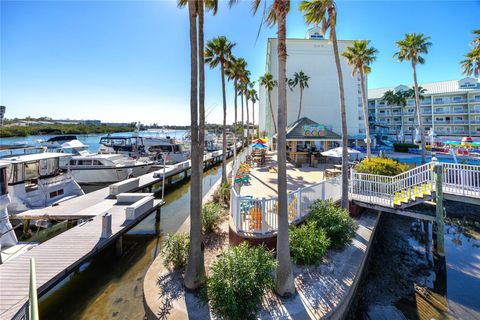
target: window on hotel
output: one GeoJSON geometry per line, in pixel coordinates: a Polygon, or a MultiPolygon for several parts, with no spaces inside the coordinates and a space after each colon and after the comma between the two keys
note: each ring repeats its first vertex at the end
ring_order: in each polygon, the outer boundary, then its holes
{"type": "Polygon", "coordinates": [[[439,103],[443,102],[443,99],[441,98],[435,98],[434,101],[435,103],[439,103]]]}

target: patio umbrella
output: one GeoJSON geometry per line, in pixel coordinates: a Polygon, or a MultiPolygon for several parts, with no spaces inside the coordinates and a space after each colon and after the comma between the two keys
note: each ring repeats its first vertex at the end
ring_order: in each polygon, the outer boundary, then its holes
{"type": "Polygon", "coordinates": [[[265,138],[259,138],[255,140],[256,143],[267,144],[267,139],[265,138]]]}
{"type": "MultiPolygon", "coordinates": [[[[323,156],[330,157],[334,157],[338,158],[342,157],[342,147],[336,147],[338,148],[331,149],[321,153],[323,156]]],[[[354,154],[358,154],[362,153],[360,151],[349,148],[347,148],[347,151],[349,155],[354,154]]]]}
{"type": "Polygon", "coordinates": [[[252,143],[251,147],[257,149],[264,149],[268,147],[266,145],[262,143],[257,142],[253,144],[252,143]]]}

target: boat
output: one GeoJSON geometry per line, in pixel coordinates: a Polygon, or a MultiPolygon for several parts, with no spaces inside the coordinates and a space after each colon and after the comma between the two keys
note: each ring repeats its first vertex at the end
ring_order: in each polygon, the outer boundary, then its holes
{"type": "MultiPolygon", "coordinates": [[[[235,143],[236,139],[234,134],[231,132],[226,132],[227,149],[228,149],[232,148],[235,143]]],[[[216,149],[217,150],[221,150],[223,147],[223,133],[219,133],[221,134],[218,134],[215,141],[214,146],[216,149]]]]}
{"type": "Polygon", "coordinates": [[[99,154],[124,154],[130,157],[138,157],[145,154],[145,148],[142,137],[136,135],[132,136],[118,136],[108,135],[101,138],[99,142],[100,145],[98,151],[99,154]]]}
{"type": "Polygon", "coordinates": [[[74,135],[59,135],[61,136],[56,136],[52,137],[45,141],[40,140],[38,143],[41,147],[42,146],[46,147],[50,149],[55,149],[60,148],[63,143],[74,140],[77,140],[77,137],[74,135]]]}
{"type": "Polygon", "coordinates": [[[150,137],[146,136],[148,137],[143,137],[143,140],[146,152],[151,155],[163,165],[165,159],[165,164],[174,164],[186,161],[188,160],[190,154],[184,147],[183,143],[178,143],[173,139],[168,136],[164,137],[150,137]]]}
{"type": "Polygon", "coordinates": [[[9,150],[10,154],[7,154],[0,157],[0,164],[7,165],[7,172],[9,192],[11,201],[8,207],[10,214],[14,214],[36,208],[41,208],[84,194],[84,192],[71,174],[60,171],[60,160],[68,155],[64,153],[52,152],[47,152],[47,148],[43,147],[21,149],[9,150]]]}
{"type": "Polygon", "coordinates": [[[122,154],[108,154],[91,153],[87,151],[87,147],[77,140],[62,144],[62,148],[66,154],[73,154],[60,163],[60,168],[70,173],[80,185],[97,185],[108,184],[143,175],[147,173],[155,163],[147,158],[132,158],[122,154]]]}
{"type": "Polygon", "coordinates": [[[13,246],[17,244],[17,240],[16,236],[9,219],[8,209],[7,208],[11,201],[11,199],[8,193],[8,185],[7,172],[8,164],[4,163],[0,163],[0,247],[8,247],[13,246]]]}
{"type": "MultiPolygon", "coordinates": [[[[205,153],[214,151],[219,150],[215,145],[216,141],[216,135],[212,133],[205,131],[205,136],[204,134],[205,139],[204,144],[205,148],[204,149],[205,153]]],[[[182,137],[182,141],[184,146],[184,150],[191,152],[191,134],[190,132],[186,132],[182,137]]]]}

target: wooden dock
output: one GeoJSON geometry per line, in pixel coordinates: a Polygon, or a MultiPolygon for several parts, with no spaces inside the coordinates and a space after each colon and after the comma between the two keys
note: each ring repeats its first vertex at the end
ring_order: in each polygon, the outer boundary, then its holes
{"type": "MultiPolygon", "coordinates": [[[[107,246],[115,241],[119,242],[121,247],[122,235],[133,227],[154,210],[159,213],[160,207],[164,204],[163,200],[154,199],[151,207],[131,220],[126,220],[126,209],[130,204],[118,203],[116,197],[110,194],[110,186],[87,194],[67,200],[55,206],[33,210],[18,214],[15,218],[24,220],[37,219],[70,220],[83,218],[87,220],[55,237],[0,265],[0,319],[28,319],[21,316],[28,314],[29,268],[30,259],[34,257],[36,264],[37,288],[39,297],[44,294],[70,273],[107,246]],[[107,212],[111,214],[112,219],[111,223],[112,233],[108,238],[102,238],[102,225],[103,215],[107,212]]],[[[154,185],[162,183],[164,169],[138,177],[138,185],[121,193],[126,193],[138,191],[154,191],[154,185]]],[[[189,177],[190,161],[165,167],[165,187],[174,182],[173,178],[183,179],[189,177]]],[[[222,152],[216,152],[205,155],[204,164],[205,169],[212,167],[222,161],[222,152]]],[[[233,155],[230,150],[227,157],[233,155]]]]}
{"type": "MultiPolygon", "coordinates": [[[[38,209],[34,209],[23,212],[11,217],[11,219],[28,220],[42,219],[63,220],[86,218],[95,216],[106,207],[115,202],[115,198],[110,196],[109,186],[96,191],[61,202],[57,205],[38,209]],[[90,210],[95,207],[99,210],[90,210]]],[[[155,193],[161,191],[161,185],[163,178],[163,169],[148,173],[139,177],[139,186],[130,189],[124,192],[136,192],[142,190],[155,193]],[[154,187],[159,184],[159,188],[154,187]]],[[[173,165],[167,165],[165,168],[165,186],[166,188],[179,180],[189,177],[190,173],[191,162],[190,160],[173,165]],[[173,180],[177,175],[178,180],[173,180]]],[[[208,169],[216,165],[222,161],[222,150],[205,154],[204,161],[204,168],[208,169]]],[[[233,156],[229,150],[227,157],[233,156]]]]}

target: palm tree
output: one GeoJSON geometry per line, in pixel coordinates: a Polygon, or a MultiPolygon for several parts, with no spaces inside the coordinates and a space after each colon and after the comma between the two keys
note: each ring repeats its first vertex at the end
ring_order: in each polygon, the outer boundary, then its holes
{"type": "MultiPolygon", "coordinates": [[[[287,57],[286,42],[286,16],[290,7],[290,0],[274,0],[264,14],[265,20],[263,21],[266,25],[271,26],[277,24],[278,29],[277,33],[278,37],[277,53],[278,57],[278,112],[277,116],[278,122],[277,144],[278,174],[278,222],[277,245],[276,291],[279,296],[290,296],[294,294],[295,290],[290,253],[288,234],[287,191],[286,158],[286,129],[287,117],[286,112],[287,108],[286,99],[286,61],[287,57]]],[[[257,12],[262,0],[253,0],[253,15],[257,12]]],[[[236,3],[239,0],[230,0],[230,4],[236,3]]]]}
{"type": "Polygon", "coordinates": [[[472,75],[475,77],[479,77],[480,73],[480,29],[472,31],[475,36],[471,43],[473,47],[471,51],[465,55],[465,59],[460,62],[462,66],[463,72],[466,76],[472,75]]]}
{"type": "Polygon", "coordinates": [[[221,183],[223,184],[227,183],[226,165],[227,157],[226,125],[226,103],[225,80],[225,70],[226,64],[230,61],[232,48],[236,45],[233,43],[229,42],[227,38],[223,36],[218,37],[213,39],[208,42],[206,47],[205,54],[205,62],[209,64],[210,68],[214,68],[220,65],[221,71],[222,90],[223,104],[223,128],[222,163],[222,178],[221,183]]]}
{"type": "MultiPolygon", "coordinates": [[[[188,1],[188,7],[190,31],[191,86],[190,99],[191,121],[192,157],[191,184],[190,217],[191,221],[190,226],[190,242],[189,255],[184,278],[184,283],[187,288],[191,290],[198,289],[205,281],[205,275],[204,258],[202,248],[202,223],[201,216],[202,198],[201,181],[202,177],[200,169],[203,162],[203,158],[199,163],[199,147],[198,108],[198,62],[197,31],[197,7],[195,1],[188,1]]],[[[180,7],[185,5],[185,3],[179,2],[180,7]]]]}
{"type": "Polygon", "coordinates": [[[382,100],[386,102],[388,104],[386,105],[395,106],[400,106],[401,108],[401,130],[403,130],[403,113],[404,109],[407,104],[407,100],[410,96],[408,91],[397,91],[389,90],[384,93],[382,100]]]}
{"type": "Polygon", "coordinates": [[[257,133],[255,127],[255,113],[254,108],[255,102],[259,101],[258,100],[258,97],[257,92],[253,87],[254,86],[254,82],[252,82],[252,88],[249,91],[249,96],[252,103],[252,122],[254,130],[254,136],[257,137],[257,133]]]}
{"type": "Polygon", "coordinates": [[[251,99],[250,94],[250,89],[252,85],[249,79],[247,83],[246,81],[244,88],[243,87],[245,97],[246,109],[246,115],[247,135],[247,145],[251,144],[250,143],[250,125],[249,112],[248,103],[251,99]]]}
{"type": "Polygon", "coordinates": [[[420,106],[418,84],[416,70],[417,64],[423,64],[425,61],[421,54],[427,54],[431,43],[428,41],[429,37],[425,37],[422,33],[412,33],[408,34],[405,34],[405,38],[396,42],[399,51],[393,55],[401,62],[405,61],[410,61],[411,63],[413,73],[415,94],[415,103],[418,120],[418,127],[421,137],[422,159],[422,164],[426,163],[425,134],[424,136],[422,114],[420,106]]]}
{"type": "Polygon", "coordinates": [[[365,127],[367,150],[367,159],[371,158],[370,133],[368,115],[367,98],[365,80],[367,75],[371,70],[370,64],[375,61],[378,50],[373,47],[368,47],[370,41],[364,40],[356,40],[352,45],[347,47],[346,51],[341,54],[346,58],[348,64],[353,66],[352,73],[352,77],[359,73],[362,93],[362,102],[364,115],[365,127]]]}
{"type": "Polygon", "coordinates": [[[264,75],[259,78],[260,85],[264,87],[267,90],[268,100],[269,107],[272,118],[272,122],[274,127],[274,132],[276,135],[277,131],[277,125],[276,123],[271,100],[271,92],[278,84],[276,80],[275,80],[270,72],[266,72],[264,75]]]}
{"type": "Polygon", "coordinates": [[[296,87],[298,85],[300,89],[300,93],[299,108],[297,118],[297,120],[300,119],[302,107],[303,93],[304,89],[309,87],[308,84],[308,80],[311,78],[302,71],[298,72],[295,72],[293,76],[294,77],[287,82],[291,83],[291,87],[292,89],[296,87]]]}
{"type": "Polygon", "coordinates": [[[348,152],[347,145],[348,141],[347,132],[346,113],[344,87],[342,70],[340,62],[336,31],[337,14],[336,5],[334,0],[303,0],[300,4],[300,11],[304,11],[306,22],[310,24],[312,23],[321,25],[323,32],[330,30],[329,38],[332,43],[337,72],[339,91],[339,100],[341,117],[342,137],[342,193],[341,204],[342,208],[348,208],[348,152]]]}

